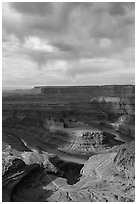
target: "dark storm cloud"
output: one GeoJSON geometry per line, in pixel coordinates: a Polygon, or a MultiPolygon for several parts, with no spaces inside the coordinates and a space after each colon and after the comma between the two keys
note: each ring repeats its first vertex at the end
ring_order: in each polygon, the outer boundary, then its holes
{"type": "Polygon", "coordinates": [[[125,40],[127,42],[128,35],[131,35],[130,29],[133,29],[134,20],[133,9],[129,3],[93,3],[89,7],[90,3],[56,3],[43,2],[39,3],[10,3],[10,8],[15,10],[15,14],[13,14],[9,20],[7,15],[3,17],[3,27],[7,32],[15,35],[19,38],[23,38],[30,35],[39,36],[41,39],[46,37],[50,40],[56,39],[57,43],[65,36],[74,35],[75,38],[83,35],[83,39],[98,38],[105,38],[125,40]],[[15,20],[15,23],[11,22],[15,20]]]}
{"type": "Polygon", "coordinates": [[[111,4],[110,5],[110,14],[113,15],[125,15],[127,11],[127,8],[134,9],[134,3],[129,3],[131,2],[125,3],[127,2],[124,3],[120,2],[116,2],[111,4]]]}
{"type": "MultiPolygon", "coordinates": [[[[135,12],[134,3],[124,2],[100,3],[82,2],[78,3],[72,2],[51,2],[13,2],[11,3],[3,3],[3,55],[7,61],[12,63],[12,58],[21,58],[30,61],[38,67],[42,68],[44,72],[48,65],[52,70],[53,63],[56,68],[55,61],[58,65],[60,64],[63,74],[61,80],[65,82],[67,76],[80,76],[85,75],[85,78],[89,73],[93,73],[98,77],[99,73],[113,73],[116,66],[123,71],[127,72],[128,66],[132,67],[132,72],[134,72],[134,49],[135,33],[134,29],[135,19],[135,12]]],[[[34,72],[37,72],[35,67],[34,72]]]]}
{"type": "MultiPolygon", "coordinates": [[[[102,3],[104,4],[97,3],[93,3],[89,7],[90,3],[57,3],[41,2],[39,3],[10,3],[10,7],[15,10],[15,12],[19,13],[22,17],[21,25],[23,26],[21,30],[27,32],[20,32],[21,38],[23,34],[24,35],[44,35],[48,33],[52,32],[53,37],[56,31],[60,33],[63,31],[68,32],[71,27],[75,22],[76,19],[72,19],[75,12],[77,17],[78,16],[77,22],[81,29],[84,24],[92,27],[89,31],[91,36],[98,37],[114,37],[114,36],[118,37],[118,33],[116,36],[117,28],[117,23],[121,23],[124,24],[123,19],[126,17],[126,12],[127,12],[126,8],[132,9],[130,8],[130,4],[118,3],[102,3]],[[119,14],[125,17],[121,18],[119,16],[113,19],[113,15],[116,15],[119,14]],[[82,23],[78,22],[83,19],[82,23]],[[68,26],[69,23],[69,28],[68,26]]],[[[19,37],[19,33],[16,32],[19,30],[16,26],[16,24],[11,27],[7,20],[7,28],[9,25],[9,31],[17,33],[19,37]]],[[[129,21],[129,17],[132,24],[132,20],[129,16],[127,20],[129,21]]],[[[6,25],[6,22],[3,23],[6,25]]],[[[18,23],[17,26],[18,28],[18,23]]]]}
{"type": "Polygon", "coordinates": [[[110,7],[110,14],[113,15],[123,15],[126,13],[125,6],[127,5],[119,2],[114,2],[116,3],[112,3],[110,7]]]}
{"type": "Polygon", "coordinates": [[[42,16],[46,16],[44,15],[49,14],[53,12],[53,4],[49,2],[32,2],[34,3],[30,2],[13,2],[9,4],[11,5],[10,6],[20,13],[22,13],[24,15],[28,15],[33,16],[31,15],[42,16]]]}
{"type": "MultiPolygon", "coordinates": [[[[17,13],[21,15],[23,19],[22,18],[21,25],[23,22],[23,27],[21,28],[27,32],[23,32],[17,33],[15,28],[15,34],[17,34],[21,39],[23,36],[30,35],[37,35],[44,36],[45,38],[45,33],[48,34],[53,33],[60,32],[64,31],[67,26],[68,21],[69,19],[69,15],[73,9],[79,5],[80,4],[67,2],[63,3],[59,3],[53,2],[55,3],[45,2],[41,2],[37,3],[33,2],[28,3],[24,2],[20,3],[10,3],[10,7],[17,13]]],[[[10,28],[9,31],[10,33],[10,28]]]]}

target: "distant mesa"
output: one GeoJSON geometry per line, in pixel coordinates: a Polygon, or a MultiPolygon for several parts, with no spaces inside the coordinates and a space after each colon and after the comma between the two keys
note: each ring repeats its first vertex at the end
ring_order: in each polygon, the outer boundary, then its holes
{"type": "Polygon", "coordinates": [[[70,99],[70,98],[73,100],[79,99],[89,101],[91,100],[91,98],[103,96],[104,97],[114,97],[127,98],[127,97],[131,98],[133,97],[134,99],[135,91],[135,85],[110,85],[96,86],[92,86],[89,85],[85,86],[35,86],[32,90],[32,92],[39,93],[46,95],[49,97],[52,97],[70,99]]]}

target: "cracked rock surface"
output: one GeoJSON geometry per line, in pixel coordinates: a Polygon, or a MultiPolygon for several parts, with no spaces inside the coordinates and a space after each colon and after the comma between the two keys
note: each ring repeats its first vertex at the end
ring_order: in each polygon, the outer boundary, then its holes
{"type": "MultiPolygon", "coordinates": [[[[12,189],[9,200],[17,202],[24,201],[22,202],[29,201],[33,202],[37,201],[64,202],[120,202],[135,201],[135,187],[134,164],[134,151],[128,148],[134,147],[134,143],[129,143],[131,144],[121,145],[119,148],[118,152],[114,152],[102,154],[95,155],[90,157],[81,170],[81,176],[75,184],[71,185],[67,184],[67,179],[59,176],[59,175],[47,172],[39,164],[35,164],[28,166],[23,161],[18,159],[13,161],[13,164],[5,174],[3,178],[3,184],[5,188],[8,183],[8,187],[10,191],[10,184],[12,189]],[[124,149],[127,149],[127,154],[122,155],[121,151],[124,149]],[[122,165],[122,171],[119,167],[119,163],[122,165]],[[123,163],[120,162],[122,158],[123,163]],[[14,174],[12,174],[13,170],[14,168],[14,174]]],[[[4,191],[3,200],[6,199],[7,191],[4,191]]]]}

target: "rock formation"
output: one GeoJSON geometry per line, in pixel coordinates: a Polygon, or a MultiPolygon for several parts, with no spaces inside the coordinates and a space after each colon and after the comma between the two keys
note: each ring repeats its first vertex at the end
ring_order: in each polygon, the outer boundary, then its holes
{"type": "Polygon", "coordinates": [[[51,96],[51,98],[54,94],[54,97],[67,98],[69,99],[71,95],[71,99],[81,98],[79,99],[83,100],[82,99],[90,100],[91,95],[92,97],[92,98],[101,96],[108,97],[106,96],[113,97],[117,97],[126,98],[127,96],[130,97],[134,95],[135,87],[136,86],[130,85],[107,85],[103,86],[70,86],[72,87],[63,86],[53,87],[55,86],[39,87],[40,89],[41,87],[41,93],[47,95],[48,97],[51,96]]]}
{"type": "Polygon", "coordinates": [[[134,148],[135,130],[135,110],[134,97],[135,86],[129,85],[121,86],[112,85],[110,86],[55,87],[37,87],[27,92],[22,92],[18,91],[11,94],[6,93],[3,97],[3,159],[3,201],[20,202],[89,202],[119,202],[135,201],[135,152],[134,148]]]}

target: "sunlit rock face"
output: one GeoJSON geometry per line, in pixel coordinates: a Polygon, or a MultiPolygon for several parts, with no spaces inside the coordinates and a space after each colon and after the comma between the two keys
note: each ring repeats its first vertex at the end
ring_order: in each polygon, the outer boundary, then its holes
{"type": "Polygon", "coordinates": [[[37,164],[41,165],[46,171],[47,172],[54,172],[56,173],[58,171],[56,167],[49,161],[49,156],[46,152],[41,153],[36,150],[32,151],[34,152],[26,152],[22,153],[21,157],[24,162],[28,165],[37,164]]]}
{"type": "Polygon", "coordinates": [[[19,159],[21,159],[21,154],[22,154],[21,152],[17,150],[12,148],[10,145],[5,142],[2,142],[2,174],[4,175],[7,170],[8,172],[9,167],[12,166],[13,161],[18,158],[19,159]]]}
{"type": "Polygon", "coordinates": [[[124,171],[122,172],[129,174],[127,173],[131,173],[134,174],[135,160],[135,142],[130,142],[132,143],[128,143],[120,146],[122,147],[119,148],[119,150],[115,158],[114,159],[114,163],[116,163],[117,167],[119,170],[120,171],[124,171]]]}
{"type": "Polygon", "coordinates": [[[22,158],[24,162],[28,165],[30,165],[34,163],[43,164],[41,163],[46,163],[48,159],[48,156],[44,154],[40,154],[39,152],[35,150],[36,151],[30,152],[26,152],[22,153],[22,158]]]}
{"type": "Polygon", "coordinates": [[[61,150],[72,153],[83,154],[87,155],[86,154],[94,153],[99,150],[97,149],[103,147],[103,132],[97,129],[92,128],[94,129],[92,130],[81,130],[75,129],[71,132],[69,137],[70,137],[67,143],[60,146],[59,147],[58,149],[61,150]]]}
{"type": "Polygon", "coordinates": [[[81,150],[82,151],[83,149],[83,152],[93,152],[91,151],[95,152],[96,151],[98,147],[102,145],[103,137],[103,133],[101,131],[97,130],[94,131],[82,133],[81,137],[81,141],[79,143],[79,147],[81,150]]]}
{"type": "Polygon", "coordinates": [[[12,162],[15,158],[11,153],[11,146],[7,144],[4,142],[2,144],[2,174],[4,174],[12,164],[12,162]]]}

